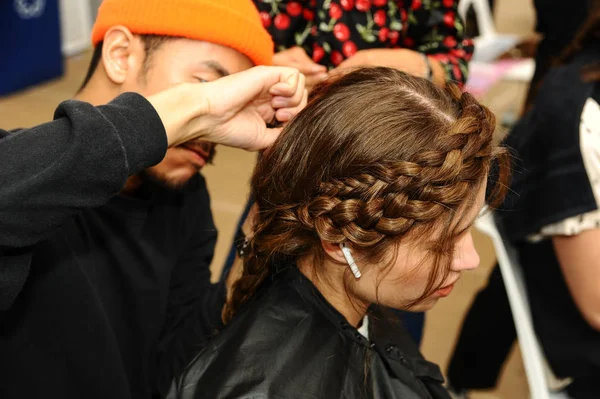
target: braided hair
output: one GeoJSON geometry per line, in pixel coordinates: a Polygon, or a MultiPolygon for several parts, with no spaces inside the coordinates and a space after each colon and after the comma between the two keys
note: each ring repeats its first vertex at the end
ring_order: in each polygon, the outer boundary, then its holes
{"type": "Polygon", "coordinates": [[[278,262],[292,263],[306,256],[312,256],[316,267],[325,260],[321,242],[337,244],[348,241],[361,250],[367,263],[381,259],[383,253],[418,230],[424,232],[442,225],[448,227],[433,250],[436,260],[424,297],[434,291],[438,274],[450,272],[446,260],[453,247],[453,221],[459,216],[457,210],[472,198],[487,177],[491,162],[496,158],[498,167],[498,183],[492,191],[496,203],[500,201],[508,184],[508,156],[505,150],[493,144],[495,116],[468,93],[463,93],[453,84],[442,90],[430,82],[390,68],[375,67],[355,70],[315,88],[307,107],[289,124],[273,146],[264,153],[255,170],[252,180],[252,190],[259,209],[249,250],[245,258],[242,276],[235,284],[223,313],[224,322],[228,322],[241,305],[246,303],[278,262]]]}

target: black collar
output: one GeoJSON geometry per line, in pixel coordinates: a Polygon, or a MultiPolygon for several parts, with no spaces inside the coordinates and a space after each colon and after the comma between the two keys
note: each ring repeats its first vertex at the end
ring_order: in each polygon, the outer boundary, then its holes
{"type": "Polygon", "coordinates": [[[342,331],[347,337],[361,345],[376,350],[386,362],[390,370],[397,375],[402,374],[399,368],[408,369],[418,378],[443,383],[444,379],[439,366],[424,359],[413,340],[397,318],[390,310],[375,305],[369,309],[369,339],[365,338],[355,327],[348,323],[344,316],[328,302],[309,279],[303,275],[296,266],[287,265],[274,268],[271,280],[277,280],[282,279],[289,289],[295,291],[306,301],[315,307],[320,312],[338,329],[342,331]]]}

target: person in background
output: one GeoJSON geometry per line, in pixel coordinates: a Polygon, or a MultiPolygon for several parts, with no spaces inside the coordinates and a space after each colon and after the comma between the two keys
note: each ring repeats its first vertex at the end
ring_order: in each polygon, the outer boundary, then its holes
{"type": "Polygon", "coordinates": [[[448,399],[439,367],[424,360],[395,318],[385,316],[385,308],[426,311],[450,293],[463,272],[477,268],[479,261],[470,230],[484,203],[490,165],[497,160],[498,181],[489,187],[491,205],[501,200],[508,181],[509,153],[493,144],[494,115],[471,96],[450,83],[444,90],[427,81],[388,67],[371,67],[344,73],[316,87],[308,106],[288,124],[274,145],[264,152],[252,176],[252,192],[259,209],[247,234],[241,275],[230,293],[222,316],[227,325],[206,345],[173,383],[168,399],[259,398],[330,398],[448,399]]]}
{"type": "Polygon", "coordinates": [[[600,255],[597,244],[600,239],[600,166],[598,159],[600,146],[600,1],[592,0],[587,19],[555,67],[544,78],[531,110],[515,128],[507,140],[507,144],[516,150],[515,168],[523,171],[515,179],[504,207],[511,211],[502,213],[499,220],[506,236],[516,247],[526,283],[535,329],[549,364],[558,378],[572,378],[573,382],[565,388],[569,396],[576,399],[599,398],[600,356],[600,255]]]}
{"type": "MultiPolygon", "coordinates": [[[[490,389],[495,387],[503,366],[517,337],[511,310],[499,267],[496,265],[489,276],[487,284],[477,295],[465,317],[457,342],[449,363],[447,374],[451,390],[457,397],[467,397],[467,391],[477,389],[490,389]]],[[[535,54],[536,68],[525,101],[524,112],[530,109],[534,102],[540,85],[551,66],[574,39],[579,29],[589,13],[590,0],[575,0],[569,3],[551,0],[536,0],[537,29],[543,36],[535,54]]]]}
{"type": "Polygon", "coordinates": [[[567,2],[560,0],[534,0],[534,4],[536,12],[536,32],[542,35],[541,41],[537,47],[535,55],[535,72],[530,85],[525,102],[525,110],[527,110],[530,104],[534,101],[537,89],[540,83],[551,67],[573,39],[575,35],[588,15],[592,0],[574,0],[567,2]]]}
{"type": "Polygon", "coordinates": [[[473,41],[464,37],[464,25],[457,12],[457,0],[406,0],[402,1],[380,0],[319,0],[301,1],[279,0],[270,1],[254,0],[259,10],[264,25],[270,33],[275,43],[276,52],[274,65],[294,66],[306,75],[309,87],[326,77],[328,71],[355,66],[374,65],[393,67],[420,77],[426,77],[442,87],[448,80],[462,85],[468,77],[468,61],[473,52],[473,41]]]}
{"type": "Polygon", "coordinates": [[[279,130],[267,129],[265,122],[288,121],[306,101],[303,76],[293,69],[260,67],[235,75],[255,65],[271,64],[272,43],[251,0],[230,0],[224,8],[221,1],[203,0],[144,1],[143,7],[135,0],[104,0],[93,29],[94,53],[87,80],[75,99],[59,105],[53,123],[15,132],[0,131],[0,395],[4,399],[53,397],[67,399],[150,398],[176,362],[177,348],[185,344],[185,336],[191,328],[197,338],[211,335],[225,301],[226,286],[210,283],[210,267],[216,236],[206,185],[199,171],[210,158],[210,149],[200,139],[256,150],[272,143],[279,130]]]}

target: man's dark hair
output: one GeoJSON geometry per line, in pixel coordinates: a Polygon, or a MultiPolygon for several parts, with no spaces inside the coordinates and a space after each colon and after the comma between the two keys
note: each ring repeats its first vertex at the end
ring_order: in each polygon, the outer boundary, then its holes
{"type": "MultiPolygon", "coordinates": [[[[139,35],[139,36],[143,43],[145,52],[145,56],[142,68],[142,76],[145,76],[150,67],[152,54],[166,41],[172,37],[167,36],[151,35],[139,35]]],[[[94,51],[86,76],[82,85],[80,91],[86,86],[99,65],[102,56],[103,42],[99,42],[94,49],[94,51]]]]}

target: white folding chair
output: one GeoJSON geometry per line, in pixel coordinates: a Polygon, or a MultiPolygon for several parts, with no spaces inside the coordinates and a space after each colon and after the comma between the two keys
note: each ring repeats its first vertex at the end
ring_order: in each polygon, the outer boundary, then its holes
{"type": "MultiPolygon", "coordinates": [[[[489,237],[492,241],[507,293],[515,325],[529,386],[531,399],[569,399],[568,395],[563,392],[559,392],[550,387],[550,380],[557,381],[549,368],[537,339],[534,329],[524,280],[516,251],[509,243],[503,239],[495,224],[492,212],[485,210],[477,221],[475,227],[489,237]]],[[[561,381],[555,384],[564,387],[566,381],[561,381]]]]}
{"type": "Polygon", "coordinates": [[[519,36],[510,34],[499,34],[496,30],[488,0],[460,0],[458,6],[458,14],[466,21],[467,12],[471,5],[475,12],[479,32],[479,36],[474,38],[475,50],[472,58],[472,62],[477,62],[488,63],[494,61],[499,56],[514,47],[519,42],[519,36]]]}

